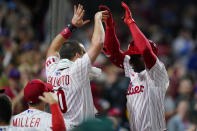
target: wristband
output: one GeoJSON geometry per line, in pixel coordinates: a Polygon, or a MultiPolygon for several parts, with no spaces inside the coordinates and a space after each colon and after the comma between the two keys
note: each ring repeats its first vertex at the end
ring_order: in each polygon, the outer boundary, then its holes
{"type": "Polygon", "coordinates": [[[67,25],[68,29],[72,32],[76,29],[78,28],[71,23],[67,25]]]}
{"type": "Polygon", "coordinates": [[[78,27],[73,26],[75,25],[69,24],[68,24],[64,30],[61,31],[63,32],[59,33],[66,39],[67,39],[71,36],[72,32],[78,27]]]}

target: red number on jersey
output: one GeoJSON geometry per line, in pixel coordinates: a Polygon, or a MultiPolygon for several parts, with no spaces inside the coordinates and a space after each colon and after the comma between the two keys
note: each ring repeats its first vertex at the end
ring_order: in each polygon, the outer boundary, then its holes
{"type": "Polygon", "coordinates": [[[66,113],[67,111],[66,99],[65,95],[66,95],[63,90],[59,89],[61,90],[58,90],[57,94],[58,98],[58,102],[61,110],[63,112],[61,113],[66,113]]]}

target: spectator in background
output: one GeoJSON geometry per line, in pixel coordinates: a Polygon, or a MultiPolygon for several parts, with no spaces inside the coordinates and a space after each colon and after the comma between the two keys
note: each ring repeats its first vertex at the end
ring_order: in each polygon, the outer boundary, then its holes
{"type": "Polygon", "coordinates": [[[124,130],[122,131],[127,131],[126,128],[125,128],[121,125],[122,121],[122,115],[123,111],[122,113],[121,109],[117,108],[111,108],[109,111],[107,117],[108,115],[108,119],[110,119],[113,123],[113,128],[118,131],[124,130]]]}
{"type": "Polygon", "coordinates": [[[175,104],[174,100],[170,94],[169,95],[169,91],[171,87],[170,86],[167,90],[164,101],[165,115],[166,120],[167,122],[169,118],[173,115],[174,115],[175,111],[175,104]]]}
{"type": "Polygon", "coordinates": [[[190,122],[189,122],[187,117],[189,108],[189,104],[187,100],[181,100],[178,104],[177,109],[177,113],[168,121],[167,128],[168,131],[184,131],[188,129],[190,125],[190,122]]]}
{"type": "Polygon", "coordinates": [[[197,129],[197,109],[196,111],[190,112],[189,117],[189,119],[191,123],[191,125],[187,131],[196,131],[197,129]]]}
{"type": "Polygon", "coordinates": [[[105,67],[105,72],[108,77],[106,78],[105,89],[104,87],[103,92],[107,92],[102,94],[108,101],[109,99],[110,104],[112,108],[120,108],[125,107],[126,110],[125,102],[124,104],[123,101],[124,100],[126,100],[126,96],[127,87],[129,83],[129,79],[127,78],[117,77],[122,74],[120,74],[121,69],[118,68],[114,65],[110,64],[106,66],[105,67]]]}
{"type": "Polygon", "coordinates": [[[19,86],[20,76],[20,72],[16,69],[11,69],[8,76],[9,76],[8,83],[8,85],[2,88],[5,89],[5,94],[8,95],[12,100],[15,96],[16,98],[16,96],[20,91],[20,86],[19,88],[20,84],[19,86]]]}
{"type": "Polygon", "coordinates": [[[178,36],[177,37],[173,42],[172,47],[173,45],[173,52],[176,59],[178,58],[178,61],[180,61],[180,64],[184,64],[185,66],[187,64],[187,60],[191,52],[194,48],[194,41],[193,41],[191,32],[187,29],[181,29],[178,36]]]}
{"type": "Polygon", "coordinates": [[[5,89],[4,95],[5,94],[11,98],[12,102],[13,114],[16,114],[24,110],[25,109],[25,105],[26,105],[24,100],[23,97],[23,89],[20,84],[20,79],[21,75],[19,71],[17,69],[13,68],[14,69],[11,69],[8,75],[9,76],[8,81],[8,85],[2,88],[5,89]]]}
{"type": "Polygon", "coordinates": [[[187,65],[188,69],[191,73],[194,72],[194,74],[197,78],[197,44],[194,50],[190,56],[188,60],[188,64],[187,65]]]}
{"type": "Polygon", "coordinates": [[[180,101],[184,99],[187,100],[188,100],[189,104],[190,109],[189,107],[189,109],[190,111],[194,109],[195,102],[193,96],[193,91],[194,87],[193,89],[193,84],[191,79],[187,77],[185,77],[181,79],[179,83],[178,90],[178,95],[176,99],[176,104],[180,102],[180,101]]]}
{"type": "Polygon", "coordinates": [[[175,64],[168,68],[168,73],[170,80],[170,87],[169,92],[170,96],[174,97],[172,98],[175,99],[176,99],[178,95],[178,88],[180,80],[186,73],[186,68],[182,65],[175,63],[175,64]]]}

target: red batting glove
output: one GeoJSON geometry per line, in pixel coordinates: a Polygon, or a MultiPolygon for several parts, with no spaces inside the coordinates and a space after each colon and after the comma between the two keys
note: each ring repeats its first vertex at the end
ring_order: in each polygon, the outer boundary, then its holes
{"type": "MultiPolygon", "coordinates": [[[[109,16],[104,22],[106,26],[106,29],[113,28],[114,25],[112,24],[114,23],[113,20],[112,14],[110,10],[107,6],[104,5],[100,5],[99,8],[100,12],[101,11],[107,10],[109,15],[109,16]]],[[[106,43],[107,44],[106,42],[105,45],[105,46],[102,51],[108,58],[109,56],[110,58],[111,54],[108,50],[106,43]]],[[[107,35],[105,38],[106,40],[107,35]]]]}
{"type": "Polygon", "coordinates": [[[113,22],[114,24],[112,14],[110,10],[107,6],[103,5],[100,5],[99,7],[99,11],[100,9],[102,11],[107,10],[109,15],[108,19],[104,21],[107,27],[112,26],[113,26],[113,22]]]}
{"type": "Polygon", "coordinates": [[[135,22],[132,17],[132,14],[128,6],[123,2],[121,2],[121,5],[124,7],[125,11],[124,22],[128,25],[134,22],[135,24],[135,22]]]}

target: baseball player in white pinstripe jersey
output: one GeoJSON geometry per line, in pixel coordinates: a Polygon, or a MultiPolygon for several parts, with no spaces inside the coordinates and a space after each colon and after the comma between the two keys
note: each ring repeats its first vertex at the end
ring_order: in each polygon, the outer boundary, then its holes
{"type": "Polygon", "coordinates": [[[92,64],[101,51],[103,47],[104,43],[104,39],[105,33],[103,28],[102,21],[103,20],[107,19],[108,15],[108,11],[101,11],[95,14],[94,25],[94,30],[90,46],[86,53],[83,45],[76,41],[67,41],[70,36],[75,28],[80,27],[84,25],[89,22],[89,20],[83,21],[84,11],[82,5],[79,4],[78,7],[74,6],[74,15],[70,24],[59,34],[56,37],[52,42],[48,50],[46,64],[47,82],[52,84],[57,93],[59,104],[63,113],[64,117],[73,128],[78,125],[85,120],[89,118],[94,118],[95,114],[94,111],[94,107],[90,85],[89,75],[91,72],[92,64]]]}
{"type": "Polygon", "coordinates": [[[14,116],[12,116],[12,120],[8,119],[11,115],[12,114],[12,110],[10,110],[11,106],[11,101],[5,101],[6,99],[0,95],[1,97],[0,103],[1,105],[1,119],[2,117],[6,118],[4,121],[0,122],[0,131],[65,131],[66,129],[65,124],[66,126],[66,124],[63,118],[61,111],[57,102],[53,97],[54,96],[50,93],[54,91],[52,90],[53,86],[49,84],[44,82],[38,79],[34,79],[36,80],[29,81],[25,87],[24,90],[24,97],[30,108],[21,113],[14,116]],[[44,112],[46,104],[50,104],[51,113],[44,112]],[[2,122],[8,126],[6,127],[1,127],[2,122]]]}
{"type": "MultiPolygon", "coordinates": [[[[154,42],[148,40],[139,29],[136,24],[132,17],[132,15],[127,5],[123,1],[121,5],[125,8],[125,12],[124,21],[128,26],[132,34],[134,41],[131,42],[129,46],[128,51],[124,52],[120,51],[120,45],[115,33],[115,28],[113,22],[112,14],[110,12],[110,16],[105,22],[106,26],[105,39],[105,43],[104,52],[115,65],[125,70],[125,76],[130,78],[130,82],[129,87],[126,94],[127,100],[127,108],[129,113],[129,117],[130,129],[133,131],[165,131],[166,127],[164,113],[164,100],[165,94],[169,84],[168,74],[162,62],[158,59],[156,55],[158,50],[154,42]]],[[[111,11],[105,6],[101,6],[100,9],[105,10],[111,11]]]]}

